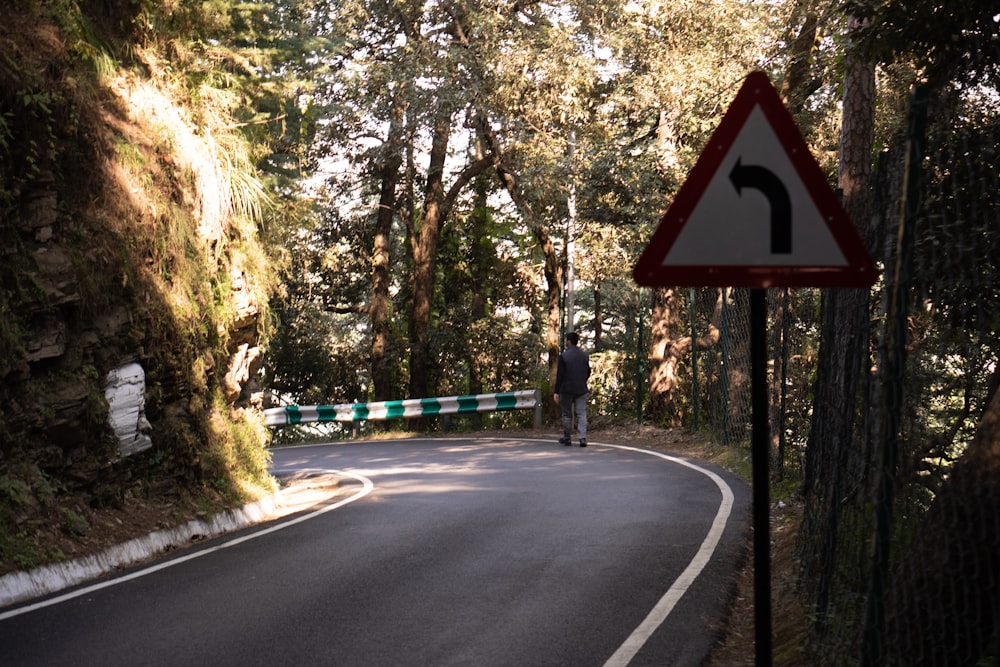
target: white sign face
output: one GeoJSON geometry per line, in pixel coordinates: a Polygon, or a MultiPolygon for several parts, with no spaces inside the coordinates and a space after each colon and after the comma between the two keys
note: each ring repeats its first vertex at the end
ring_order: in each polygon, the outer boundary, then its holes
{"type": "Polygon", "coordinates": [[[695,257],[699,263],[734,266],[846,266],[848,262],[820,212],[759,106],[755,106],[688,219],[683,221],[683,227],[663,261],[662,265],[691,265],[695,257]],[[731,178],[753,168],[763,169],[773,175],[773,188],[783,184],[790,206],[790,252],[774,252],[771,245],[772,217],[778,213],[764,189],[745,186],[738,190],[731,178]]]}

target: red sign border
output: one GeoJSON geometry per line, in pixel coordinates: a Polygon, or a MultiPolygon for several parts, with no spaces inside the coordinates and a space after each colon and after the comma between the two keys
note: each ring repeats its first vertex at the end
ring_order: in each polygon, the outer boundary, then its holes
{"type": "Polygon", "coordinates": [[[766,73],[756,70],[748,75],[689,175],[640,256],[633,270],[633,278],[638,285],[660,287],[685,286],[726,287],[870,287],[877,278],[877,270],[861,239],[804,140],[792,116],[783,103],[766,73]],[[828,224],[829,229],[847,261],[847,266],[778,266],[756,265],[749,266],[663,265],[663,261],[724,160],[755,106],[760,107],[815,205],[828,224]]]}

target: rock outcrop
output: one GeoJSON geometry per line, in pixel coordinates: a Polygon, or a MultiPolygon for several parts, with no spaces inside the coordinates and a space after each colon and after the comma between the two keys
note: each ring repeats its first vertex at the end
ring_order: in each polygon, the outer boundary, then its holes
{"type": "Polygon", "coordinates": [[[203,497],[222,504],[246,500],[254,481],[266,488],[266,430],[251,407],[261,399],[256,379],[261,363],[260,323],[266,308],[267,265],[253,222],[233,204],[232,156],[221,147],[216,133],[231,132],[231,120],[212,122],[218,108],[199,109],[196,122],[154,54],[135,48],[142,67],[98,75],[90,62],[70,49],[74,40],[41,15],[10,14],[0,26],[0,162],[0,402],[0,561],[12,558],[16,542],[32,532],[32,526],[69,525],[76,534],[86,533],[86,513],[108,506],[126,506],[135,499],[203,497]]]}

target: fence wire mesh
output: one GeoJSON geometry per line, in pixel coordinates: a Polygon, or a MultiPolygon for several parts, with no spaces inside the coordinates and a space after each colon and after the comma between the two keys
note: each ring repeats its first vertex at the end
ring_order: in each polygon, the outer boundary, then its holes
{"type": "MultiPolygon", "coordinates": [[[[883,280],[861,299],[870,328],[861,331],[856,353],[832,348],[837,358],[826,375],[819,369],[820,345],[840,345],[824,336],[824,321],[844,290],[768,290],[769,389],[772,477],[801,474],[804,517],[799,535],[799,590],[812,619],[808,647],[809,665],[1000,665],[1000,400],[996,393],[1000,371],[1000,99],[995,71],[980,84],[921,87],[914,95],[908,128],[880,157],[875,180],[876,258],[883,266],[883,280]],[[830,409],[832,395],[847,386],[846,409],[830,409]]],[[[717,339],[693,352],[684,387],[701,423],[693,424],[723,444],[750,446],[749,290],[700,290],[690,292],[692,336],[717,328],[717,339]]]]}
{"type": "Polygon", "coordinates": [[[907,135],[883,158],[879,175],[881,218],[885,221],[884,282],[868,309],[874,328],[856,394],[851,436],[807,473],[806,516],[801,535],[802,587],[816,619],[814,651],[822,665],[960,665],[997,664],[1000,552],[1000,409],[995,400],[998,352],[995,332],[1000,319],[997,265],[1000,247],[1000,179],[1000,123],[994,89],[922,88],[914,95],[907,135]]]}

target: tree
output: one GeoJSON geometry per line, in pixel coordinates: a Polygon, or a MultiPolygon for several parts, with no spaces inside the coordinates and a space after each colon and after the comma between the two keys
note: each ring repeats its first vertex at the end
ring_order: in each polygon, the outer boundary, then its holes
{"type": "Polygon", "coordinates": [[[381,161],[380,174],[380,191],[376,220],[371,265],[371,299],[369,313],[371,331],[370,368],[374,401],[385,401],[393,398],[394,374],[391,359],[388,355],[392,339],[390,283],[390,271],[391,237],[393,221],[397,213],[396,191],[404,156],[403,136],[407,103],[404,93],[399,88],[391,102],[389,130],[381,161]]]}
{"type": "Polygon", "coordinates": [[[995,633],[1000,605],[1000,560],[997,555],[1000,544],[1000,394],[994,374],[990,398],[975,437],[966,452],[951,470],[948,481],[929,509],[920,526],[920,533],[899,565],[887,607],[890,611],[884,643],[888,658],[884,664],[909,664],[917,655],[924,664],[945,665],[971,665],[983,657],[991,640],[995,641],[995,633]]]}
{"type": "MultiPolygon", "coordinates": [[[[816,514],[811,514],[809,519],[825,523],[825,542],[815,547],[820,552],[807,562],[819,572],[817,607],[822,614],[826,612],[830,570],[819,565],[833,561],[837,542],[840,509],[847,479],[859,479],[863,463],[850,453],[859,451],[855,406],[865,369],[870,366],[869,290],[865,289],[828,289],[823,292],[821,337],[813,415],[807,448],[803,494],[817,494],[816,514]],[[834,472],[820,477],[816,472],[817,467],[834,472]],[[824,488],[815,488],[818,479],[828,485],[824,488]]],[[[871,168],[873,148],[875,83],[873,64],[849,52],[845,62],[843,112],[838,181],[846,212],[870,247],[875,236],[871,212],[871,168]]],[[[861,25],[856,17],[848,17],[848,32],[856,31],[861,25]]]]}
{"type": "MultiPolygon", "coordinates": [[[[368,174],[378,175],[379,203],[374,215],[375,227],[372,267],[371,330],[371,368],[375,395],[381,399],[392,395],[393,374],[385,351],[391,347],[392,238],[393,220],[401,220],[410,252],[410,281],[398,284],[400,298],[408,301],[409,391],[412,396],[432,393],[430,367],[438,352],[432,349],[438,253],[441,235],[457,205],[471,207],[468,187],[478,174],[497,165],[497,157],[487,151],[463,165],[461,159],[472,154],[473,141],[485,145],[470,124],[477,118],[506,117],[502,107],[496,111],[494,75],[485,63],[496,62],[489,50],[512,48],[480,28],[485,20],[497,20],[493,9],[508,23],[500,35],[511,34],[519,11],[541,16],[537,7],[472,8],[444,2],[425,5],[369,2],[322,6],[318,24],[336,33],[335,41],[352,44],[326,74],[320,93],[327,113],[326,133],[315,149],[329,154],[332,148],[363,168],[356,178],[335,177],[343,184],[353,181],[365,190],[373,190],[368,174]],[[382,135],[381,128],[389,128],[375,150],[357,151],[357,139],[382,135]],[[421,169],[422,146],[428,146],[426,169],[421,169]],[[416,189],[423,191],[417,202],[416,189]]],[[[335,191],[357,193],[356,187],[339,186],[335,191]]]]}
{"type": "Polygon", "coordinates": [[[996,235],[980,222],[995,215],[996,104],[993,100],[999,79],[995,9],[978,2],[955,7],[942,3],[852,2],[846,67],[840,169],[846,205],[857,223],[893,222],[883,235],[867,235],[870,249],[885,241],[886,285],[883,341],[873,365],[866,330],[875,319],[850,295],[824,296],[824,329],[806,468],[807,520],[803,528],[806,572],[820,615],[819,636],[859,643],[864,664],[972,664],[981,658],[995,626],[997,603],[997,497],[990,477],[996,469],[992,404],[987,408],[976,436],[968,442],[969,424],[995,390],[995,351],[978,307],[968,305],[996,292],[986,254],[996,243],[996,235]],[[914,81],[924,84],[932,120],[925,134],[916,123],[903,127],[894,98],[914,81]],[[870,175],[872,135],[889,145],[879,163],[904,165],[882,170],[877,181],[870,175]],[[879,62],[889,84],[876,91],[865,62],[879,62]],[[876,92],[895,113],[871,124],[876,92]],[[860,622],[858,590],[867,593],[864,623],[860,622]],[[875,185],[884,202],[876,209],[868,202],[875,185]],[[968,571],[983,582],[981,588],[965,585],[968,571]],[[976,145],[975,158],[955,148],[976,145]],[[834,329],[859,331],[858,341],[834,329]],[[920,610],[919,599],[936,603],[920,610]],[[856,627],[864,632],[845,638],[856,627]],[[875,378],[883,384],[866,387],[875,378]]]}
{"type": "Polygon", "coordinates": [[[659,217],[664,200],[712,127],[704,117],[721,113],[726,96],[764,55],[754,47],[756,36],[739,32],[751,14],[744,3],[719,0],[693,12],[660,3],[565,1],[554,3],[405,3],[373,0],[315,5],[312,16],[327,41],[342,47],[330,53],[313,101],[325,113],[315,154],[326,154],[325,163],[348,165],[331,174],[339,223],[369,228],[369,232],[347,236],[370,239],[371,270],[368,339],[373,395],[391,397],[405,382],[411,394],[431,395],[448,372],[436,367],[460,343],[441,327],[442,275],[452,275],[453,267],[439,265],[443,236],[485,203],[494,221],[510,228],[518,262],[536,269],[545,296],[539,308],[529,308],[541,335],[551,381],[559,351],[566,262],[565,226],[571,180],[575,184],[579,211],[577,255],[587,307],[593,307],[595,344],[602,344],[608,325],[620,337],[622,315],[636,300],[624,288],[642,227],[659,217]],[[725,76],[718,76],[718,43],[726,45],[725,76]],[[625,246],[607,253],[614,261],[597,261],[607,243],[625,246]],[[409,363],[400,363],[400,347],[408,340],[409,363]],[[488,171],[497,176],[493,183],[476,178],[488,171]],[[576,136],[572,166],[566,150],[576,136]],[[606,294],[624,297],[609,303],[606,294]]]}
{"type": "MultiPolygon", "coordinates": [[[[635,154],[644,154],[642,165],[660,178],[656,193],[669,196],[685,177],[745,75],[765,60],[755,33],[744,29],[753,10],[753,23],[762,33],[771,29],[771,17],[742,3],[718,2],[696,4],[647,3],[635,6],[631,21],[612,38],[616,57],[627,73],[614,83],[614,109],[620,120],[613,127],[614,135],[635,154]]],[[[669,413],[676,388],[676,359],[668,350],[681,351],[684,328],[677,325],[685,319],[684,302],[676,291],[668,289],[654,296],[653,326],[650,341],[650,418],[662,422],[676,422],[676,414],[669,413]]],[[[649,223],[660,218],[655,210],[644,212],[649,223]]],[[[711,341],[710,332],[699,338],[711,341]]]]}
{"type": "MultiPolygon", "coordinates": [[[[1000,496],[996,482],[1000,456],[998,434],[996,316],[979,308],[985,295],[997,295],[993,257],[1000,239],[996,232],[996,162],[1000,149],[1000,114],[993,96],[1000,85],[1000,46],[995,9],[980,2],[956,8],[921,2],[914,18],[902,13],[895,2],[877,10],[874,20],[886,22],[886,44],[866,44],[891,66],[910,65],[922,76],[928,122],[926,132],[910,129],[907,136],[925,168],[910,170],[911,187],[906,198],[912,259],[899,263],[902,270],[912,272],[913,289],[902,296],[908,317],[907,339],[895,353],[906,356],[913,380],[906,385],[906,409],[898,414],[898,452],[884,458],[883,478],[891,491],[907,493],[893,503],[893,530],[916,534],[893,559],[886,556],[885,568],[894,567],[889,578],[884,630],[877,615],[867,626],[880,641],[872,643],[871,656],[898,665],[917,655],[926,663],[946,665],[972,664],[996,653],[995,631],[1000,600],[1000,574],[995,556],[1000,545],[1000,496]],[[913,21],[933,21],[956,31],[933,34],[913,21]],[[935,599],[931,609],[919,609],[916,599],[935,599]],[[902,41],[899,30],[914,31],[902,41]],[[981,414],[973,436],[968,432],[981,414]],[[939,364],[941,357],[958,363],[939,364]],[[974,156],[964,150],[975,145],[974,156]]],[[[873,586],[870,606],[879,607],[883,591],[873,586]]]]}

